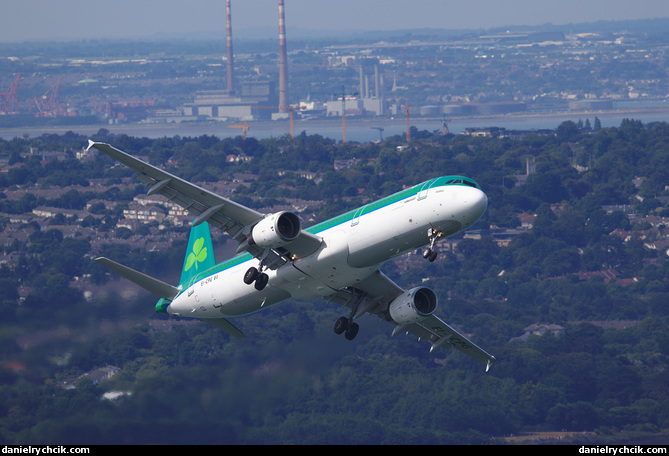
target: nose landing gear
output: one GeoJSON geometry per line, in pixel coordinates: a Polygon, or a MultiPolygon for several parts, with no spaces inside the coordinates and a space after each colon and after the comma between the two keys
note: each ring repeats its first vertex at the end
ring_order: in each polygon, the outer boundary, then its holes
{"type": "Polygon", "coordinates": [[[430,246],[425,248],[423,252],[423,257],[429,261],[433,263],[436,259],[438,254],[435,249],[435,245],[438,240],[443,234],[443,233],[432,228],[429,228],[427,233],[430,241],[430,246]]]}

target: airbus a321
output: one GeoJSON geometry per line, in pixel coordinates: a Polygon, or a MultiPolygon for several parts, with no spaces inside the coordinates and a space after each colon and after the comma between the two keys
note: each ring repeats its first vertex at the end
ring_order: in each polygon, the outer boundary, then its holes
{"type": "Polygon", "coordinates": [[[238,339],[245,335],[230,322],[229,318],[253,313],[291,297],[303,299],[321,298],[338,303],[350,309],[347,316],[341,316],[334,324],[334,332],[352,341],[360,329],[356,319],[367,314],[375,315],[395,326],[392,334],[409,333],[430,344],[430,350],[452,347],[486,364],[486,371],[496,359],[434,315],[438,300],[434,291],[422,285],[405,291],[380,271],[380,266],[387,260],[421,248],[427,261],[435,261],[437,241],[469,228],[480,218],[487,208],[488,199],[475,180],[462,176],[437,177],[308,228],[303,228],[300,218],[294,213],[287,211],[263,214],[186,181],[106,144],[89,141],[89,148],[95,148],[137,172],[139,180],[149,186],[148,195],[159,194],[187,210],[194,219],[179,284],[174,286],[102,257],[95,260],[159,297],[155,311],[175,316],[198,318],[238,339]],[[238,243],[237,256],[217,264],[214,259],[210,226],[216,227],[238,243]]]}

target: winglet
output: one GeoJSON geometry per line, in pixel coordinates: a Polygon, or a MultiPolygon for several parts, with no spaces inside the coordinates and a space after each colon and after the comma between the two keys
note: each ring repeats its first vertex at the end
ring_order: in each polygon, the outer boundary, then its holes
{"type": "Polygon", "coordinates": [[[92,147],[96,144],[95,143],[93,140],[89,139],[88,142],[88,146],[86,150],[88,152],[91,148],[92,147]]]}

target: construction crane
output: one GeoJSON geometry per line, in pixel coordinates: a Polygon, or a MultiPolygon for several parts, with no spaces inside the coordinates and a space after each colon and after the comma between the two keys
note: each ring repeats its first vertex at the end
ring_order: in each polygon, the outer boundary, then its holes
{"type": "MultiPolygon", "coordinates": [[[[290,136],[294,141],[294,115],[295,111],[299,111],[305,109],[300,106],[294,105],[290,105],[286,108],[288,109],[290,126],[290,136]]],[[[280,106],[253,106],[254,109],[268,109],[277,110],[280,106]]]]}
{"type": "Polygon", "coordinates": [[[15,80],[4,93],[0,93],[0,115],[12,114],[16,114],[18,111],[18,104],[17,91],[20,78],[21,74],[18,74],[15,80]]]}
{"type": "MultiPolygon", "coordinates": [[[[341,112],[342,118],[342,142],[345,143],[347,142],[346,129],[346,99],[345,88],[346,87],[342,86],[342,114],[341,112]]],[[[359,94],[356,92],[351,96],[356,96],[359,94]]]]}
{"type": "MultiPolygon", "coordinates": [[[[289,114],[290,132],[291,139],[294,140],[294,115],[295,111],[299,111],[301,108],[300,106],[292,105],[288,105],[286,109],[287,109],[289,114]]],[[[275,109],[280,107],[273,106],[267,108],[275,109]]]]}
{"type": "Polygon", "coordinates": [[[297,110],[303,109],[299,106],[290,105],[289,109],[290,133],[291,139],[294,140],[294,112],[297,110]]]}
{"type": "Polygon", "coordinates": [[[50,88],[42,97],[37,97],[34,99],[39,111],[36,115],[36,117],[56,117],[65,114],[65,110],[63,106],[59,104],[59,90],[62,77],[59,77],[55,85],[50,88]]]}
{"type": "Polygon", "coordinates": [[[371,129],[375,129],[379,131],[380,137],[380,141],[383,141],[383,134],[384,128],[382,127],[370,127],[371,129]]]}
{"type": "Polygon", "coordinates": [[[406,103],[406,105],[401,107],[406,110],[406,139],[407,143],[409,143],[411,139],[410,138],[410,111],[408,103],[408,99],[406,103]]]}
{"type": "Polygon", "coordinates": [[[249,128],[251,127],[247,125],[245,119],[242,125],[232,125],[228,127],[231,128],[238,128],[243,130],[242,134],[243,138],[243,140],[245,140],[247,135],[247,130],[251,129],[249,128]]]}

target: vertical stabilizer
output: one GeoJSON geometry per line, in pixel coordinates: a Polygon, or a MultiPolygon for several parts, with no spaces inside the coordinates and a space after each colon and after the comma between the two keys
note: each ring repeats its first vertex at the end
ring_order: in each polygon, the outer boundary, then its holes
{"type": "Polygon", "coordinates": [[[205,270],[215,266],[215,261],[209,225],[206,221],[191,228],[188,245],[181,275],[180,284],[186,284],[192,277],[205,270]]]}

